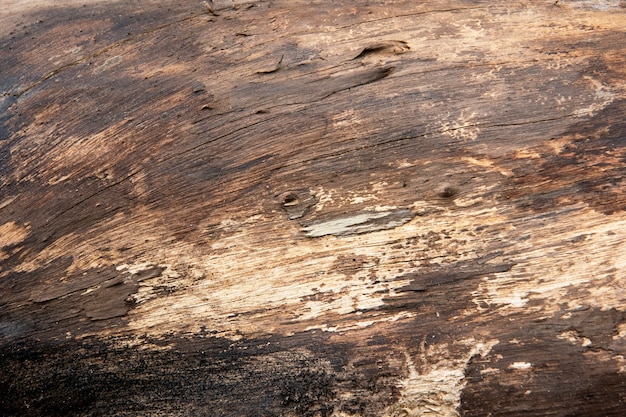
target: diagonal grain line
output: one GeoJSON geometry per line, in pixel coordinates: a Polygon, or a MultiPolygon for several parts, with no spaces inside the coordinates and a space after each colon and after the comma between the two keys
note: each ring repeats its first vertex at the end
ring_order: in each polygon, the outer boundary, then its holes
{"type": "Polygon", "coordinates": [[[94,197],[130,179],[139,173],[143,171],[143,167],[132,172],[121,179],[100,189],[93,193],[85,197],[59,213],[50,219],[49,221],[53,221],[64,215],[68,212],[72,210],[82,204],[94,197]]]}
{"type": "Polygon", "coordinates": [[[141,37],[157,32],[161,30],[180,23],[194,19],[202,14],[196,14],[191,16],[155,27],[118,41],[90,54],[56,68],[49,72],[20,91],[14,93],[8,92],[3,92],[2,96],[10,96],[18,98],[47,80],[64,71],[88,60],[99,56],[107,52],[141,37]]]}
{"type": "Polygon", "coordinates": [[[492,124],[476,123],[452,128],[436,130],[427,132],[417,135],[399,138],[367,145],[364,145],[357,148],[349,149],[344,151],[321,155],[291,164],[285,165],[283,166],[286,168],[305,162],[310,162],[329,159],[344,156],[354,152],[358,152],[363,150],[405,141],[408,141],[433,135],[437,135],[452,132],[470,127],[481,127],[485,128],[494,127],[498,128],[501,127],[520,126],[539,123],[542,123],[559,120],[577,116],[573,113],[562,116],[533,120],[509,123],[492,124]]]}
{"type": "Polygon", "coordinates": [[[429,14],[446,13],[453,13],[466,11],[471,10],[489,10],[489,7],[485,6],[476,6],[474,7],[458,8],[442,9],[428,10],[424,11],[401,14],[397,14],[380,18],[374,19],[366,20],[352,24],[337,27],[337,29],[345,29],[361,25],[370,23],[374,23],[394,19],[406,17],[410,17],[421,16],[429,14]]]}

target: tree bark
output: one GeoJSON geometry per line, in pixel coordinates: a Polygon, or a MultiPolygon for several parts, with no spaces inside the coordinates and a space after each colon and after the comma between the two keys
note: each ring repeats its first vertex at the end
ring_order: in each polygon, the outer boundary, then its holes
{"type": "Polygon", "coordinates": [[[98,1],[37,2],[9,0],[0,13],[0,415],[353,416],[621,416],[626,405],[626,182],[626,4],[619,1],[314,1],[98,1]]]}

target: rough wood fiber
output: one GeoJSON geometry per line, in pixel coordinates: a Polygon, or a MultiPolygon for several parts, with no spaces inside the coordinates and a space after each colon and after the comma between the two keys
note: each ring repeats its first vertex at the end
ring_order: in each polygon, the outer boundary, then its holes
{"type": "Polygon", "coordinates": [[[49,2],[9,0],[0,10],[0,415],[11,415],[440,416],[621,416],[626,405],[626,272],[626,8],[620,1],[378,1],[310,2],[288,0],[213,3],[213,14],[199,1],[49,2]]]}

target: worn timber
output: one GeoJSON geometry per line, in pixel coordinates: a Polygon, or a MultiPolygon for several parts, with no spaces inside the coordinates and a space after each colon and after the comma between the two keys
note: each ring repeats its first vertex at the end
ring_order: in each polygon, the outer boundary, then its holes
{"type": "Polygon", "coordinates": [[[411,1],[194,1],[3,0],[0,10],[0,416],[313,416],[622,416],[626,404],[626,3],[618,1],[411,1]]]}

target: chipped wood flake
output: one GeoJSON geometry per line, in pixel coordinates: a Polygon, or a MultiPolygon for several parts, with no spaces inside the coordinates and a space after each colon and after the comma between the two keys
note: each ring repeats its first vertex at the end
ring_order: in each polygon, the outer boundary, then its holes
{"type": "Polygon", "coordinates": [[[309,237],[320,237],[328,235],[342,236],[345,235],[367,233],[380,230],[392,229],[400,226],[406,223],[412,219],[413,215],[410,210],[404,209],[399,209],[401,210],[361,213],[355,215],[311,224],[303,228],[303,232],[309,237]]]}
{"type": "Polygon", "coordinates": [[[532,364],[527,362],[515,362],[509,365],[509,369],[516,370],[529,370],[532,368],[532,364]]]}

